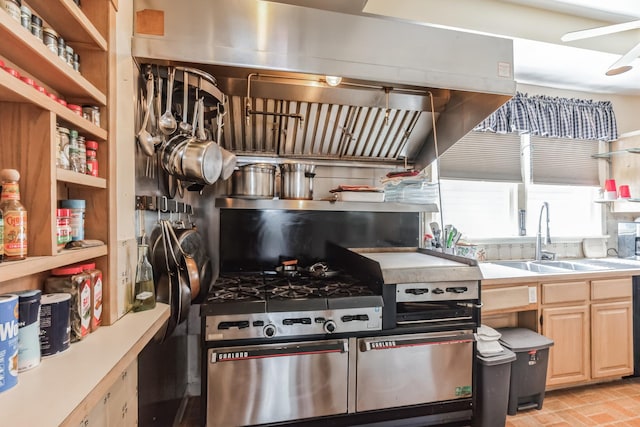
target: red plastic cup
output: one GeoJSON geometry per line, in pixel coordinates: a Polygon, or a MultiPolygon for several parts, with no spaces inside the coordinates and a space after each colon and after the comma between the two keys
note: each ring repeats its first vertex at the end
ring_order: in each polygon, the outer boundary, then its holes
{"type": "Polygon", "coordinates": [[[614,179],[609,179],[605,180],[605,185],[604,187],[606,192],[616,192],[616,183],[614,179]]]}
{"type": "Polygon", "coordinates": [[[628,185],[621,185],[619,188],[619,197],[622,198],[630,198],[630,190],[628,185]]]}

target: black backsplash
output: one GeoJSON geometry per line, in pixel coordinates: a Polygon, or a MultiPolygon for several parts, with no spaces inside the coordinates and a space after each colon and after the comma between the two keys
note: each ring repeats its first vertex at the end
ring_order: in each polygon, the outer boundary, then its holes
{"type": "Polygon", "coordinates": [[[346,247],[362,248],[367,247],[417,247],[419,240],[419,213],[316,211],[256,210],[220,209],[220,272],[270,270],[278,265],[281,257],[297,258],[303,267],[326,259],[326,242],[333,242],[346,247]]]}

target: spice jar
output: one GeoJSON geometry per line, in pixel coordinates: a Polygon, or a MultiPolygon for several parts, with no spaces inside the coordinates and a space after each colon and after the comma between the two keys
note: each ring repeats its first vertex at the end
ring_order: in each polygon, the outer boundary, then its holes
{"type": "Polygon", "coordinates": [[[49,27],[43,27],[43,42],[54,54],[58,55],[58,35],[56,31],[49,27]]]}
{"type": "Polygon", "coordinates": [[[69,129],[62,127],[58,126],[56,135],[57,141],[56,166],[59,168],[68,170],[70,169],[69,156],[70,132],[69,129]]]}
{"type": "Polygon", "coordinates": [[[80,116],[82,116],[82,107],[78,106],[80,105],[72,104],[67,104],[67,108],[68,108],[74,112],[76,114],[80,116]]]}
{"type": "Polygon", "coordinates": [[[84,234],[85,212],[86,204],[85,200],[70,199],[68,200],[61,200],[60,203],[61,208],[66,208],[70,209],[71,240],[73,241],[84,240],[84,234]]]}
{"type": "Polygon", "coordinates": [[[100,110],[98,106],[89,105],[85,105],[82,107],[83,117],[86,119],[90,121],[94,124],[99,127],[100,125],[100,110]]]}
{"type": "Polygon", "coordinates": [[[31,24],[31,19],[32,13],[30,9],[30,8],[25,5],[22,5],[20,9],[21,13],[21,25],[28,30],[30,30],[31,24]]]}
{"type": "Polygon", "coordinates": [[[12,18],[18,22],[21,22],[21,1],[19,0],[5,0],[4,2],[4,6],[6,11],[12,18]]]}
{"type": "Polygon", "coordinates": [[[90,286],[91,290],[91,309],[92,315],[90,324],[91,328],[91,332],[95,331],[102,323],[102,271],[96,268],[96,263],[90,263],[82,264],[81,267],[85,273],[89,274],[91,278],[90,286]]]}
{"type": "Polygon", "coordinates": [[[71,342],[75,342],[80,340],[90,333],[91,309],[91,292],[90,288],[91,276],[82,270],[81,266],[69,266],[51,270],[52,276],[48,277],[45,282],[45,293],[56,293],[60,292],[69,293],[71,296],[70,321],[71,325],[71,342]]]}
{"type": "Polygon", "coordinates": [[[42,41],[43,41],[43,34],[42,27],[43,23],[41,18],[38,16],[34,14],[32,14],[31,19],[31,28],[30,28],[32,35],[33,35],[42,41]]]}
{"type": "Polygon", "coordinates": [[[78,54],[74,52],[73,57],[73,66],[74,70],[79,72],[80,70],[80,59],[78,54]]]}
{"type": "Polygon", "coordinates": [[[69,156],[70,170],[76,172],[80,172],[81,164],[79,156],[78,139],[78,132],[75,130],[70,130],[70,139],[68,149],[69,156]]]}
{"type": "Polygon", "coordinates": [[[62,37],[58,37],[58,48],[57,53],[60,58],[66,62],[66,45],[65,41],[62,37]]]}
{"type": "Polygon", "coordinates": [[[70,209],[56,209],[56,236],[57,248],[58,252],[64,249],[66,244],[71,241],[71,233],[72,231],[70,223],[71,217],[70,219],[71,214],[70,209]]]}
{"type": "Polygon", "coordinates": [[[73,59],[74,51],[72,47],[68,45],[66,47],[66,62],[69,66],[73,67],[73,59]]]}
{"type": "Polygon", "coordinates": [[[78,172],[84,174],[86,174],[87,170],[86,159],[86,151],[85,138],[82,136],[78,136],[77,139],[78,153],[79,163],[80,163],[78,172]]]}
{"type": "Polygon", "coordinates": [[[97,177],[98,175],[98,164],[97,155],[98,143],[95,141],[86,141],[85,146],[86,144],[86,158],[87,174],[97,177]]]}

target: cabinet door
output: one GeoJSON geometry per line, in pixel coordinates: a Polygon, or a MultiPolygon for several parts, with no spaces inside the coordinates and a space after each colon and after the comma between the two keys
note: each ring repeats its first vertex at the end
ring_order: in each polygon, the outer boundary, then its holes
{"type": "Polygon", "coordinates": [[[547,386],[552,386],[579,382],[588,380],[590,375],[589,358],[590,353],[589,312],[587,304],[563,308],[543,308],[542,313],[542,334],[554,341],[554,345],[550,348],[547,376],[547,386]]]}
{"type": "Polygon", "coordinates": [[[633,341],[632,318],[633,314],[631,301],[617,302],[592,304],[591,309],[592,333],[592,378],[627,375],[633,373],[633,341]]]}

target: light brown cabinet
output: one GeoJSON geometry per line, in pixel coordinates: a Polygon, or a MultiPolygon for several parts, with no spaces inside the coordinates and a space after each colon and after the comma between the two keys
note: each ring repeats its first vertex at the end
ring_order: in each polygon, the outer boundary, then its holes
{"type": "Polygon", "coordinates": [[[555,342],[550,351],[547,375],[547,386],[577,385],[581,383],[591,382],[606,378],[622,377],[633,372],[633,355],[631,283],[631,277],[598,280],[545,283],[540,284],[542,297],[540,324],[541,333],[555,342]]]}
{"type": "Polygon", "coordinates": [[[550,349],[547,371],[547,385],[551,386],[586,381],[590,378],[590,353],[589,310],[587,304],[560,308],[542,308],[542,334],[553,340],[554,344],[550,349]]]}
{"type": "Polygon", "coordinates": [[[111,159],[115,159],[115,143],[110,138],[112,123],[109,105],[115,99],[114,91],[109,91],[113,60],[110,49],[116,11],[110,1],[83,2],[80,8],[71,0],[30,0],[29,5],[32,11],[58,32],[81,58],[80,72],[76,71],[50,50],[37,38],[2,10],[0,14],[0,58],[7,66],[32,79],[48,92],[73,104],[98,106],[101,113],[101,127],[97,126],[32,86],[0,69],[0,168],[15,168],[21,173],[20,186],[22,202],[28,210],[28,259],[21,261],[0,263],[0,293],[30,288],[41,288],[43,280],[51,269],[87,260],[94,260],[103,273],[104,293],[104,323],[109,324],[117,319],[113,316],[116,295],[111,290],[112,244],[115,240],[115,231],[111,225],[115,210],[115,176],[111,159]],[[81,136],[98,142],[99,176],[96,177],[56,168],[56,124],[77,130],[81,136]],[[58,251],[56,243],[56,211],[59,201],[65,199],[86,199],[85,238],[101,240],[105,245],[86,249],[58,251]]]}
{"type": "Polygon", "coordinates": [[[114,383],[105,393],[100,401],[96,404],[87,417],[82,420],[79,427],[98,427],[121,426],[135,426],[138,422],[138,403],[137,380],[137,359],[126,369],[120,374],[114,383]]]}

